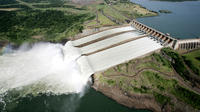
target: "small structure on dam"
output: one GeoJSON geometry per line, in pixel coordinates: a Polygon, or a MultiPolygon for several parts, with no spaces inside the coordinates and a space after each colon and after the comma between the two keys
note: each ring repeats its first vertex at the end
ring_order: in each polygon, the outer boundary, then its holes
{"type": "MultiPolygon", "coordinates": [[[[101,31],[75,39],[71,41],[72,45],[76,48],[81,55],[77,62],[78,62],[82,71],[85,72],[85,68],[90,66],[91,70],[88,71],[93,72],[93,73],[102,71],[117,65],[139,57],[144,56],[157,50],[159,50],[164,47],[170,47],[175,49],[180,48],[187,48],[189,47],[183,47],[185,42],[181,40],[181,41],[171,37],[169,34],[165,34],[152,28],[141,23],[135,20],[134,20],[128,25],[124,25],[109,29],[101,31]]],[[[196,40],[195,39],[196,44],[191,44],[189,48],[192,48],[199,46],[200,44],[197,44],[196,40]]]]}
{"type": "Polygon", "coordinates": [[[183,40],[178,40],[176,45],[175,48],[175,49],[182,50],[191,50],[200,48],[200,39],[185,39],[183,40]]]}

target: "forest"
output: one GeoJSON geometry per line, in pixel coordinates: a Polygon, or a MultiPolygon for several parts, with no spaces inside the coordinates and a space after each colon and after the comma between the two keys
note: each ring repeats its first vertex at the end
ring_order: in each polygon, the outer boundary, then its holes
{"type": "Polygon", "coordinates": [[[0,0],[0,5],[13,4],[18,3],[16,0],[0,0]]]}
{"type": "MultiPolygon", "coordinates": [[[[30,3],[37,3],[44,2],[58,4],[63,4],[64,2],[64,0],[23,0],[22,1],[30,3]]],[[[68,0],[65,0],[66,1],[68,0]]]]}
{"type": "Polygon", "coordinates": [[[26,9],[28,10],[16,11],[9,12],[7,11],[0,11],[0,32],[1,38],[2,40],[6,40],[19,44],[23,43],[21,42],[32,40],[31,36],[37,35],[41,35],[45,37],[41,40],[48,41],[55,40],[56,38],[56,34],[57,34],[70,31],[75,29],[76,31],[81,32],[83,29],[82,23],[88,19],[92,19],[87,17],[91,16],[87,14],[81,14],[77,15],[73,14],[68,14],[68,15],[61,11],[51,10],[46,10],[44,11],[40,10],[36,10],[26,9]]]}

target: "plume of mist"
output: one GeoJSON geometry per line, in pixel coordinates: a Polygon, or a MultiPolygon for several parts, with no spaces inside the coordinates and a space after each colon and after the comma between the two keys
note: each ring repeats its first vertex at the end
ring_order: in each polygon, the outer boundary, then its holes
{"type": "Polygon", "coordinates": [[[42,43],[38,43],[31,46],[27,44],[22,45],[19,49],[14,51],[11,53],[6,53],[0,56],[0,94],[10,90],[14,89],[18,90],[26,88],[29,93],[39,92],[43,93],[48,92],[56,93],[60,94],[65,93],[74,93],[72,92],[78,93],[82,91],[87,83],[89,79],[90,74],[86,76],[81,73],[79,66],[76,61],[81,55],[76,50],[71,44],[67,44],[64,46],[60,44],[42,43]]]}

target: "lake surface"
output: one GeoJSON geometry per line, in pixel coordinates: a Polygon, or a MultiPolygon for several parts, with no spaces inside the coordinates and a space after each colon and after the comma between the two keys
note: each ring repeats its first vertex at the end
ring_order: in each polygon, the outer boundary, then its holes
{"type": "Polygon", "coordinates": [[[136,19],[139,21],[160,31],[166,33],[170,33],[171,35],[172,36],[176,38],[183,38],[181,39],[188,38],[193,38],[200,37],[200,1],[195,1],[175,2],[166,2],[147,0],[130,0],[133,2],[141,5],[147,8],[148,9],[155,11],[164,10],[168,10],[173,12],[171,14],[167,14],[159,13],[159,16],[154,17],[142,18],[136,19]]]}

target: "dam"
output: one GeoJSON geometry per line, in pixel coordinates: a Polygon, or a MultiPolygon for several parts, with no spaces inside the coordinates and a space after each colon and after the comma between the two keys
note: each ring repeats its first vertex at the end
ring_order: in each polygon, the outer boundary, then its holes
{"type": "Polygon", "coordinates": [[[153,52],[159,50],[164,47],[170,47],[173,49],[187,48],[194,49],[199,47],[199,39],[181,40],[177,40],[177,39],[170,36],[170,34],[166,34],[159,31],[155,29],[141,23],[136,20],[132,20],[128,25],[125,25],[119,26],[105,30],[100,31],[84,36],[71,40],[71,45],[76,48],[79,53],[81,56],[77,61],[83,74],[92,74],[94,73],[103,71],[109,68],[129,61],[133,59],[141,57],[153,52]],[[194,44],[187,44],[188,42],[192,43],[196,43],[194,44]],[[87,69],[87,68],[91,68],[92,69],[87,69]]]}
{"type": "Polygon", "coordinates": [[[77,61],[83,74],[88,74],[88,73],[92,74],[94,73],[103,71],[109,68],[125,62],[127,62],[131,60],[139,57],[144,56],[155,51],[159,50],[165,46],[172,43],[171,38],[168,38],[162,41],[156,38],[159,37],[165,38],[165,34],[160,35],[160,33],[156,32],[156,33],[152,30],[144,29],[150,31],[147,33],[139,29],[138,28],[138,27],[134,25],[134,22],[131,24],[106,30],[100,31],[96,33],[89,35],[84,36],[80,38],[72,40],[71,42],[72,46],[74,46],[81,55],[81,56],[77,61]],[[85,68],[91,68],[90,70],[85,68]]]}

